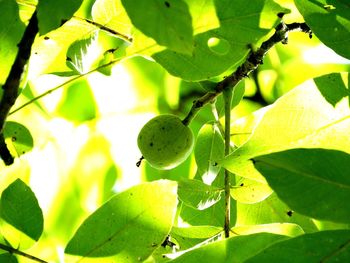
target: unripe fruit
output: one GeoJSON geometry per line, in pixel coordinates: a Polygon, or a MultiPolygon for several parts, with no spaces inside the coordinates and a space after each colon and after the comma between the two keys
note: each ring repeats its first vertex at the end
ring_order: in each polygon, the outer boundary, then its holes
{"type": "Polygon", "coordinates": [[[191,129],[186,126],[182,122],[177,116],[165,114],[167,115],[160,115],[155,117],[145,124],[139,133],[137,142],[140,150],[143,156],[154,168],[161,169],[172,169],[185,161],[192,151],[194,144],[194,137],[191,129]]]}

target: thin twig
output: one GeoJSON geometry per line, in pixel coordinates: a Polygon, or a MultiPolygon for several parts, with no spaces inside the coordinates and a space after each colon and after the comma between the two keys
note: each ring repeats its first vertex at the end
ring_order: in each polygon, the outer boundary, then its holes
{"type": "MultiPolygon", "coordinates": [[[[20,81],[26,65],[29,59],[31,52],[32,45],[36,36],[38,32],[38,22],[36,14],[36,10],[32,16],[26,28],[22,38],[18,46],[18,52],[5,83],[2,88],[3,90],[3,95],[0,102],[0,137],[2,137],[1,142],[4,142],[3,137],[3,130],[6,119],[9,113],[11,108],[14,104],[18,96],[20,81]]],[[[9,151],[1,151],[0,155],[3,160],[8,160],[5,162],[8,166],[13,163],[13,157],[9,155],[9,151]]],[[[3,148],[7,148],[6,143],[0,147],[3,148]]]]}
{"type": "Polygon", "coordinates": [[[312,35],[310,28],[304,23],[298,23],[286,24],[281,22],[276,28],[274,33],[267,41],[263,42],[261,46],[255,51],[251,51],[248,57],[243,64],[238,67],[237,70],[220,82],[218,82],[214,89],[193,102],[192,107],[188,114],[183,121],[184,124],[188,125],[196,115],[201,108],[212,101],[218,96],[226,89],[235,87],[241,80],[249,75],[253,71],[261,64],[263,63],[263,59],[267,52],[276,44],[280,42],[286,45],[288,38],[288,32],[296,31],[303,32],[309,34],[310,39],[312,35]]]}
{"type": "Polygon", "coordinates": [[[0,243],[0,249],[1,249],[8,252],[12,254],[16,254],[27,258],[37,262],[44,263],[48,263],[48,261],[46,261],[32,255],[26,253],[19,250],[6,245],[0,243]]]}

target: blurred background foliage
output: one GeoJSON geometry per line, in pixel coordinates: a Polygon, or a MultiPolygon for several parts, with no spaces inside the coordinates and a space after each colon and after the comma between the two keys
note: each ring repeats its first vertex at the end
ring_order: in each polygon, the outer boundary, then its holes
{"type": "MultiPolygon", "coordinates": [[[[111,36],[108,32],[99,30],[79,18],[93,19],[94,14],[91,9],[95,1],[84,1],[72,19],[56,30],[39,37],[34,44],[28,75],[28,82],[23,84],[23,91],[13,108],[14,110],[41,94],[61,85],[77,74],[83,74],[114,59],[121,58],[118,63],[108,66],[62,86],[10,115],[8,120],[21,123],[30,130],[34,141],[34,149],[16,159],[14,165],[7,167],[1,163],[0,190],[5,189],[20,173],[22,179],[31,186],[37,197],[45,219],[43,240],[30,249],[30,253],[47,258],[62,258],[64,246],[84,219],[99,207],[115,193],[119,193],[142,182],[157,180],[161,178],[175,180],[195,178],[196,168],[194,156],[176,168],[168,171],[154,169],[145,162],[139,168],[135,166],[141,155],[136,144],[139,130],[151,117],[164,113],[172,113],[184,118],[192,105],[193,100],[207,92],[199,83],[187,81],[171,75],[161,66],[148,56],[131,56],[124,58],[131,43],[111,36]],[[49,244],[62,244],[57,250],[51,249],[49,244]]],[[[245,90],[243,99],[232,113],[232,121],[236,120],[272,103],[284,94],[306,80],[332,72],[350,71],[350,63],[322,44],[315,36],[310,40],[307,35],[300,33],[290,33],[288,45],[278,44],[270,50],[261,66],[240,84],[245,90]]],[[[193,212],[191,207],[183,207],[182,218],[193,224],[210,223],[214,226],[221,226],[223,219],[223,202],[219,202],[211,209],[193,212]]],[[[190,126],[196,136],[204,123],[216,120],[222,109],[214,110],[211,105],[207,105],[200,112],[190,126]]],[[[292,11],[284,17],[285,23],[303,21],[292,0],[279,0],[278,3],[292,11]]],[[[35,0],[18,0],[21,19],[26,22],[36,4],[35,0]]],[[[272,222],[266,218],[272,215],[267,212],[267,217],[232,218],[241,224],[254,224],[272,222]]],[[[242,211],[249,208],[250,213],[257,213],[254,206],[233,203],[233,208],[242,211]]],[[[305,219],[293,218],[311,231],[316,227],[305,219]]],[[[263,202],[271,202],[277,206],[283,206],[273,195],[263,202]]],[[[23,234],[17,232],[17,239],[10,242],[14,244],[23,238],[23,234]]],[[[218,105],[223,104],[218,97],[218,105]]]]}

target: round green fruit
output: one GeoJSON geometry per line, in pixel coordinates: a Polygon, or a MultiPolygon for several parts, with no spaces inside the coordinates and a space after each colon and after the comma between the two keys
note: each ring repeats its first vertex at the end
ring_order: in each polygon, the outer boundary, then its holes
{"type": "Polygon", "coordinates": [[[184,125],[178,117],[174,115],[160,115],[147,122],[139,133],[137,142],[140,150],[143,156],[154,168],[161,169],[171,169],[177,166],[187,159],[187,157],[191,154],[194,144],[194,137],[191,129],[184,125]]]}

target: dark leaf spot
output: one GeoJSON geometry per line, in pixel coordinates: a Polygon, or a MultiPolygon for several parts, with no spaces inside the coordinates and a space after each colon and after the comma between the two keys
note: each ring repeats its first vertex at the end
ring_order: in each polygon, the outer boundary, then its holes
{"type": "Polygon", "coordinates": [[[284,18],[282,17],[286,14],[282,12],[281,12],[276,15],[280,18],[284,18]]]}
{"type": "Polygon", "coordinates": [[[167,1],[164,2],[164,3],[167,8],[170,8],[170,3],[167,1]]]}
{"type": "Polygon", "coordinates": [[[289,210],[287,213],[288,216],[291,217],[293,213],[293,211],[289,210]]]}
{"type": "Polygon", "coordinates": [[[12,141],[16,141],[18,139],[14,136],[10,139],[12,139],[12,141]]]}
{"type": "Polygon", "coordinates": [[[241,183],[240,186],[244,186],[244,183],[241,183]]]}
{"type": "Polygon", "coordinates": [[[153,147],[153,143],[152,141],[149,145],[152,147],[153,147]]]}
{"type": "Polygon", "coordinates": [[[50,39],[47,35],[46,37],[45,35],[44,40],[49,40],[50,39]]]}

